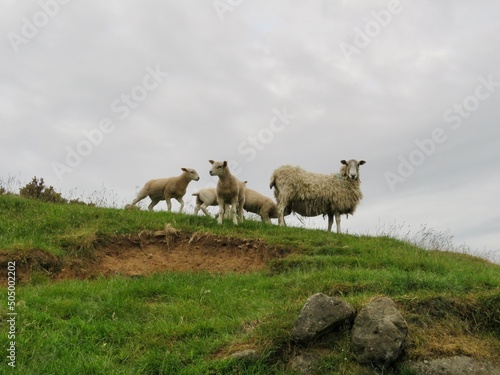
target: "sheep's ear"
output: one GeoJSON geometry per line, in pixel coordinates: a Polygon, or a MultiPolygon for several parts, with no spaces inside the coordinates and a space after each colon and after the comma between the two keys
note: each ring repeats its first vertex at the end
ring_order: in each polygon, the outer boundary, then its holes
{"type": "Polygon", "coordinates": [[[214,160],[210,160],[208,161],[212,164],[214,164],[214,160]]]}
{"type": "Polygon", "coordinates": [[[227,165],[227,161],[224,161],[223,164],[224,167],[228,166],[227,165]]]}
{"type": "Polygon", "coordinates": [[[367,162],[363,160],[362,160],[360,162],[359,160],[359,165],[363,165],[367,162]]]}
{"type": "Polygon", "coordinates": [[[189,171],[185,168],[181,168],[182,171],[187,172],[189,171]]]}
{"type": "Polygon", "coordinates": [[[341,160],[341,162],[340,160],[341,164],[346,165],[347,165],[347,164],[346,160],[341,160]]]}

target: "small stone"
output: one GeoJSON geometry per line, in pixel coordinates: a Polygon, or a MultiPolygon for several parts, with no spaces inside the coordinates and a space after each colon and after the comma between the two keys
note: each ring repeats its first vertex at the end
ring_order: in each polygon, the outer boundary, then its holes
{"type": "Polygon", "coordinates": [[[292,359],[290,363],[290,369],[295,372],[305,375],[314,374],[316,369],[317,369],[318,365],[319,358],[317,356],[307,353],[305,354],[299,355],[292,359]]]}
{"type": "Polygon", "coordinates": [[[165,237],[165,231],[154,231],[153,233],[153,237],[156,238],[165,237]]]}
{"type": "Polygon", "coordinates": [[[231,358],[239,360],[246,360],[244,361],[257,360],[259,357],[259,353],[254,349],[246,349],[241,351],[235,352],[230,355],[230,359],[231,358]]]}

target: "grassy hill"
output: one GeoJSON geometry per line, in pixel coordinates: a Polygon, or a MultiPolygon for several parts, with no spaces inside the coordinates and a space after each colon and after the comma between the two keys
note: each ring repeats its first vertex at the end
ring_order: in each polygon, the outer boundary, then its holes
{"type": "MultiPolygon", "coordinates": [[[[426,359],[463,354],[500,363],[500,266],[472,256],[442,251],[428,251],[389,237],[339,235],[317,230],[286,228],[250,221],[235,227],[229,220],[220,226],[211,218],[163,212],[130,211],[86,206],[79,204],[53,204],[11,195],[0,195],[1,316],[8,317],[7,286],[9,262],[16,261],[15,328],[16,368],[22,374],[247,374],[292,373],[285,363],[296,354],[306,349],[295,345],[290,336],[291,328],[307,297],[318,292],[343,298],[358,310],[374,297],[384,295],[394,300],[410,326],[404,359],[426,359]],[[239,361],[230,357],[232,353],[249,348],[259,350],[260,359],[252,361],[239,361]],[[165,237],[156,236],[154,232],[165,228],[166,223],[173,231],[165,237]],[[149,262],[156,262],[150,273],[149,262]]],[[[377,374],[376,370],[357,365],[350,354],[348,330],[334,334],[331,342],[318,344],[325,354],[318,373],[359,374],[377,374]]],[[[1,348],[9,349],[9,322],[1,319],[1,348]]],[[[9,373],[8,359],[3,354],[0,358],[0,373],[9,373]]],[[[412,374],[403,367],[390,370],[384,373],[412,374]]]]}

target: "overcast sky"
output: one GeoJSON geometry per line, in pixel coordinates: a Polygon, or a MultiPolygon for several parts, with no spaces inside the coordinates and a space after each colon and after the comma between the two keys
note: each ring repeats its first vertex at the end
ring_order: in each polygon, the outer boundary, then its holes
{"type": "MultiPolygon", "coordinates": [[[[197,169],[202,179],[189,185],[187,202],[191,193],[216,182],[209,175],[209,159],[230,161],[234,173],[252,188],[272,197],[268,186],[271,172],[282,164],[299,165],[308,170],[323,173],[338,172],[341,159],[367,160],[361,168],[363,199],[354,216],[341,223],[348,233],[375,234],[394,226],[417,232],[422,225],[453,237],[456,244],[488,252],[500,262],[500,146],[500,2],[493,0],[474,2],[462,0],[423,1],[371,0],[262,1],[228,0],[202,1],[147,1],[42,0],[35,2],[1,1],[0,84],[0,177],[4,182],[13,176],[27,183],[34,176],[42,177],[64,195],[88,196],[98,191],[113,195],[112,202],[120,206],[132,200],[139,189],[150,178],[177,176],[182,166],[197,169]]],[[[305,223],[327,228],[322,218],[305,223]]]]}

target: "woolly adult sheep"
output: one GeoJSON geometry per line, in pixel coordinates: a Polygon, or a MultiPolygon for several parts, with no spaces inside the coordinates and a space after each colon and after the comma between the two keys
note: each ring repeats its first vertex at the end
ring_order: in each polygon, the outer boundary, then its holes
{"type": "Polygon", "coordinates": [[[229,169],[227,161],[220,162],[216,162],[212,160],[208,161],[213,165],[209,173],[212,176],[218,176],[219,180],[216,187],[217,199],[219,207],[218,223],[222,224],[223,217],[226,209],[225,205],[230,205],[230,215],[233,220],[233,224],[238,225],[238,218],[241,223],[243,220],[243,208],[245,200],[245,184],[232,175],[229,169]]]}
{"type": "Polygon", "coordinates": [[[199,181],[199,174],[194,169],[188,168],[180,168],[183,172],[181,175],[174,177],[149,180],[140,191],[137,196],[129,206],[133,206],[141,200],[149,196],[152,201],[148,206],[148,210],[152,211],[155,205],[162,200],[166,200],[168,211],[171,211],[171,199],[174,198],[181,204],[179,212],[182,213],[184,205],[183,196],[185,195],[188,184],[192,181],[199,181]]]}
{"type": "Polygon", "coordinates": [[[340,215],[345,214],[353,214],[362,197],[360,186],[359,166],[366,164],[364,160],[358,161],[352,159],[348,161],[341,160],[342,165],[339,173],[330,175],[308,172],[299,167],[295,167],[287,165],[280,167],[273,172],[270,183],[270,188],[274,188],[274,192],[277,202],[279,225],[285,225],[283,212],[287,209],[308,217],[322,215],[328,215],[328,226],[327,231],[331,231],[334,216],[337,224],[337,233],[341,233],[340,224],[340,215]]]}

